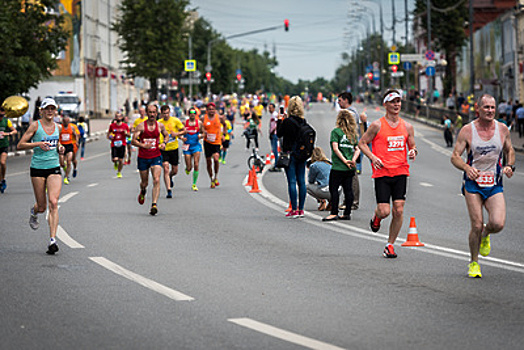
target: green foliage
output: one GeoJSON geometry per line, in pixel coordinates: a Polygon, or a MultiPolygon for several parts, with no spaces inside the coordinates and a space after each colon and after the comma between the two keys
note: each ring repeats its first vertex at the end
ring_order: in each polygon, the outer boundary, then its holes
{"type": "Polygon", "coordinates": [[[69,33],[62,29],[63,17],[45,11],[46,8],[57,8],[58,0],[43,0],[32,4],[27,1],[15,0],[0,0],[1,9],[0,14],[0,40],[3,44],[0,56],[0,102],[12,95],[28,92],[30,88],[35,87],[43,80],[51,76],[51,71],[57,67],[55,56],[66,47],[69,33]]]}

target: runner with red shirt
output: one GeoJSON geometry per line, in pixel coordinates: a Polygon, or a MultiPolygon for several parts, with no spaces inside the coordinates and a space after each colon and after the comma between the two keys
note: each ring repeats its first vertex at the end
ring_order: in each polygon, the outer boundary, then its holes
{"type": "Polygon", "coordinates": [[[123,122],[124,116],[119,112],[115,112],[115,122],[111,123],[107,132],[107,137],[111,142],[111,157],[114,164],[115,170],[117,170],[117,178],[122,178],[122,170],[124,163],[125,153],[126,155],[127,138],[130,134],[130,130],[128,125],[123,122]]]}

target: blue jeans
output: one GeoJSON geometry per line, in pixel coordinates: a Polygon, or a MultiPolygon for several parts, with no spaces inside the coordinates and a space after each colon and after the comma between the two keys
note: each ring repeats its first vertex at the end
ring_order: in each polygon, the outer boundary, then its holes
{"type": "Polygon", "coordinates": [[[306,161],[298,161],[294,156],[290,156],[290,165],[286,169],[286,173],[288,185],[288,191],[292,209],[293,211],[297,210],[297,183],[298,185],[298,210],[303,210],[305,202],[307,191],[305,177],[306,161]]]}
{"type": "Polygon", "coordinates": [[[272,134],[271,136],[270,134],[270,142],[272,151],[275,157],[275,160],[274,164],[277,164],[278,160],[278,137],[276,134],[272,134]]]}

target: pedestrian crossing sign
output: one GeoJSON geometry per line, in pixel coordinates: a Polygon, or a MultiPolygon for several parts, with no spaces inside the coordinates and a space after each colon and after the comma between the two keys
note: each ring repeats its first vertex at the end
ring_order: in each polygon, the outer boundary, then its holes
{"type": "Polygon", "coordinates": [[[184,67],[185,71],[190,72],[196,71],[196,60],[185,60],[184,63],[184,67]]]}
{"type": "Polygon", "coordinates": [[[400,64],[400,54],[397,52],[390,52],[388,55],[388,63],[391,65],[396,65],[400,64]]]}

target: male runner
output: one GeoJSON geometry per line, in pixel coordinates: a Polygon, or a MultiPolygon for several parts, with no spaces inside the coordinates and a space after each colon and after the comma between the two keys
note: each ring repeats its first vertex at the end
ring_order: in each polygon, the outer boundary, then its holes
{"type": "Polygon", "coordinates": [[[375,192],[377,203],[374,215],[370,223],[372,232],[377,232],[380,228],[380,221],[391,213],[390,199],[393,203],[392,219],[389,229],[389,238],[383,254],[385,258],[397,258],[393,246],[402,226],[407,184],[407,178],[409,174],[409,166],[407,158],[413,161],[418,153],[415,143],[413,126],[399,117],[401,107],[401,94],[396,90],[388,90],[383,98],[383,104],[386,110],[386,115],[371,124],[359,142],[359,146],[364,154],[371,160],[373,172],[372,177],[375,182],[375,192]],[[372,150],[368,147],[368,143],[372,143],[372,150]]]}
{"type": "Polygon", "coordinates": [[[70,181],[69,175],[71,171],[71,164],[74,168],[72,174],[74,179],[77,174],[77,164],[76,153],[78,149],[78,145],[77,143],[80,137],[80,133],[76,126],[70,122],[70,117],[66,115],[62,118],[62,127],[60,133],[60,142],[65,148],[65,152],[63,157],[61,157],[61,164],[63,169],[65,173],[64,180],[64,184],[69,185],[70,181]]]}
{"type": "Polygon", "coordinates": [[[220,152],[219,161],[220,162],[225,165],[226,161],[227,151],[230,145],[231,135],[233,131],[232,125],[230,121],[227,119],[225,114],[221,113],[220,115],[219,113],[219,118],[222,124],[223,138],[222,147],[220,152]]]}
{"type": "Polygon", "coordinates": [[[469,242],[471,261],[468,267],[468,276],[474,278],[482,278],[480,267],[478,263],[478,254],[485,256],[489,255],[491,249],[490,242],[490,234],[499,232],[504,228],[506,217],[506,206],[503,193],[502,178],[503,173],[510,179],[515,171],[515,152],[512,145],[508,127],[504,124],[495,120],[496,106],[494,97],[484,94],[478,100],[476,113],[478,118],[463,127],[458,136],[451,158],[452,164],[458,169],[464,171],[463,190],[471,224],[469,236],[469,242]],[[483,207],[488,213],[488,224],[483,224],[483,207]],[[468,154],[466,163],[461,157],[466,149],[468,154]],[[502,165],[503,154],[507,160],[507,165],[502,165]]]}
{"type": "Polygon", "coordinates": [[[56,235],[59,221],[58,206],[58,202],[62,184],[59,155],[64,153],[64,147],[59,145],[59,137],[62,126],[54,122],[54,117],[57,112],[57,104],[52,98],[45,98],[40,105],[42,118],[37,121],[32,123],[22,137],[17,146],[19,150],[33,149],[33,153],[30,168],[30,174],[36,202],[30,209],[30,218],[29,223],[31,228],[35,230],[39,228],[38,214],[46,211],[47,203],[49,203],[48,221],[50,232],[50,239],[48,247],[47,254],[54,255],[59,249],[56,243],[56,235]]]}
{"type": "Polygon", "coordinates": [[[222,125],[218,117],[216,117],[215,103],[211,102],[206,105],[206,113],[203,120],[204,138],[204,149],[207,166],[207,171],[211,181],[210,187],[214,188],[219,185],[218,179],[219,165],[219,156],[221,145],[223,141],[222,125]]]}
{"type": "Polygon", "coordinates": [[[124,163],[124,159],[126,151],[127,138],[130,134],[130,130],[128,125],[124,121],[124,115],[120,112],[115,112],[115,121],[110,124],[106,137],[111,141],[111,158],[114,164],[115,170],[117,170],[117,178],[122,178],[122,170],[124,163]]]}
{"type": "Polygon", "coordinates": [[[149,170],[150,168],[153,179],[152,204],[150,211],[150,215],[156,215],[158,211],[157,204],[160,191],[160,178],[162,170],[162,157],[160,151],[165,149],[165,142],[159,143],[161,133],[166,140],[170,135],[166,132],[164,125],[156,121],[158,113],[158,108],[156,104],[151,104],[147,106],[146,111],[148,118],[145,122],[139,124],[136,129],[132,139],[132,144],[139,148],[137,159],[137,167],[139,171],[141,180],[140,185],[140,193],[138,197],[138,201],[140,205],[144,204],[146,192],[148,184],[149,170]]]}
{"type": "MultiPolygon", "coordinates": [[[[179,118],[170,116],[170,107],[164,104],[161,108],[161,119],[158,121],[163,124],[166,130],[170,135],[166,141],[165,150],[161,150],[163,170],[164,170],[164,181],[167,192],[166,198],[172,198],[172,189],[174,185],[173,180],[173,176],[177,175],[178,171],[179,157],[178,146],[178,138],[186,132],[185,128],[179,118]],[[168,168],[171,164],[171,170],[168,168]]],[[[161,142],[165,140],[161,136],[161,142]]]]}
{"type": "Polygon", "coordinates": [[[0,192],[3,194],[7,186],[5,178],[7,166],[7,156],[9,144],[9,140],[8,136],[17,134],[17,130],[13,126],[12,122],[7,118],[5,116],[5,112],[4,108],[0,106],[0,192]]]}

